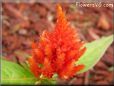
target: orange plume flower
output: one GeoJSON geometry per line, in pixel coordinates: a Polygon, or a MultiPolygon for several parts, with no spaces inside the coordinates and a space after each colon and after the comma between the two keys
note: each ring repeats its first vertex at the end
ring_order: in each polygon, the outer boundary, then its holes
{"type": "Polygon", "coordinates": [[[70,27],[66,19],[65,15],[62,11],[62,9],[60,5],[57,5],[57,20],[56,25],[54,31],[50,32],[48,32],[44,31],[40,38],[39,43],[33,43],[32,46],[33,56],[28,61],[30,65],[30,68],[33,73],[36,77],[40,76],[41,74],[49,78],[51,78],[55,73],[58,74],[59,78],[63,79],[67,79],[75,75],[75,73],[83,69],[84,67],[84,65],[75,65],[75,62],[82,56],[86,49],[87,48],[83,47],[84,44],[85,43],[80,40],[76,31],[76,30],[70,27]]]}

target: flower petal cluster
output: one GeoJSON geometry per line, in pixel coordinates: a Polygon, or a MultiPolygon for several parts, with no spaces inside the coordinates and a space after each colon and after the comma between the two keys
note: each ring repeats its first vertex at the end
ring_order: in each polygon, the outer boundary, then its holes
{"type": "Polygon", "coordinates": [[[33,54],[31,58],[28,61],[30,65],[30,68],[33,73],[36,77],[40,77],[38,76],[43,75],[49,78],[51,78],[55,73],[58,74],[59,78],[63,79],[67,79],[75,75],[75,73],[83,69],[84,67],[84,65],[76,65],[75,62],[82,56],[86,49],[83,45],[84,45],[84,42],[79,39],[78,34],[76,30],[76,29],[71,28],[71,27],[68,23],[64,13],[60,5],[57,5],[57,20],[55,28],[53,31],[49,32],[44,31],[42,34],[38,43],[33,43],[32,46],[32,50],[33,54]]]}

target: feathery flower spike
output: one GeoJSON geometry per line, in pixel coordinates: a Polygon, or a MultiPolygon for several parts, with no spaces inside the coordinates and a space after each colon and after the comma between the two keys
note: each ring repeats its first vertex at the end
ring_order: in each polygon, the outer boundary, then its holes
{"type": "Polygon", "coordinates": [[[74,76],[76,72],[77,72],[83,69],[84,67],[84,65],[75,65],[75,62],[82,56],[86,49],[83,45],[84,45],[84,41],[83,43],[79,38],[77,33],[76,30],[71,28],[66,19],[65,14],[64,14],[60,5],[57,5],[57,20],[56,25],[54,30],[55,31],[49,32],[44,31],[41,36],[39,42],[40,43],[34,43],[32,44],[33,54],[31,58],[28,61],[30,65],[30,68],[33,73],[36,77],[39,77],[41,74],[45,76],[46,77],[50,78],[56,73],[58,74],[59,78],[63,79],[67,79],[74,76]]]}

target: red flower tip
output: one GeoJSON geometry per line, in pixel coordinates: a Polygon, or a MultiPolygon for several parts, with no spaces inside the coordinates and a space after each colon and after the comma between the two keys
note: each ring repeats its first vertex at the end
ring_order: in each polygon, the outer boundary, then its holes
{"type": "Polygon", "coordinates": [[[39,43],[33,43],[32,45],[32,49],[33,53],[32,58],[31,57],[28,61],[30,65],[30,68],[34,75],[37,77],[41,74],[47,77],[51,78],[53,75],[53,74],[57,73],[59,77],[63,79],[67,79],[75,75],[75,73],[83,69],[84,67],[84,65],[75,65],[75,62],[82,56],[86,49],[84,46],[83,48],[84,42],[80,41],[80,40],[75,29],[73,29],[69,26],[67,21],[65,17],[65,15],[62,11],[62,9],[60,5],[57,5],[57,24],[56,22],[55,30],[51,32],[43,32],[43,33],[40,38],[39,43]]]}

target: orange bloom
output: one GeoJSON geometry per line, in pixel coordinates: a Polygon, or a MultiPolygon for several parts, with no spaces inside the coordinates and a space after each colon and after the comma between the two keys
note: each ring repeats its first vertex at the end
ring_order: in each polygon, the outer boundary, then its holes
{"type": "Polygon", "coordinates": [[[58,74],[59,78],[66,79],[67,79],[73,76],[77,72],[83,69],[84,67],[84,65],[75,65],[75,62],[82,56],[86,49],[87,48],[83,47],[84,44],[85,43],[80,40],[76,31],[76,30],[70,27],[66,19],[65,15],[62,11],[62,9],[60,5],[57,5],[57,22],[54,30],[55,31],[49,32],[44,31],[40,38],[39,43],[33,43],[32,46],[33,56],[28,61],[30,65],[30,68],[33,73],[36,77],[40,76],[41,74],[45,76],[50,78],[56,73],[58,74]]]}

